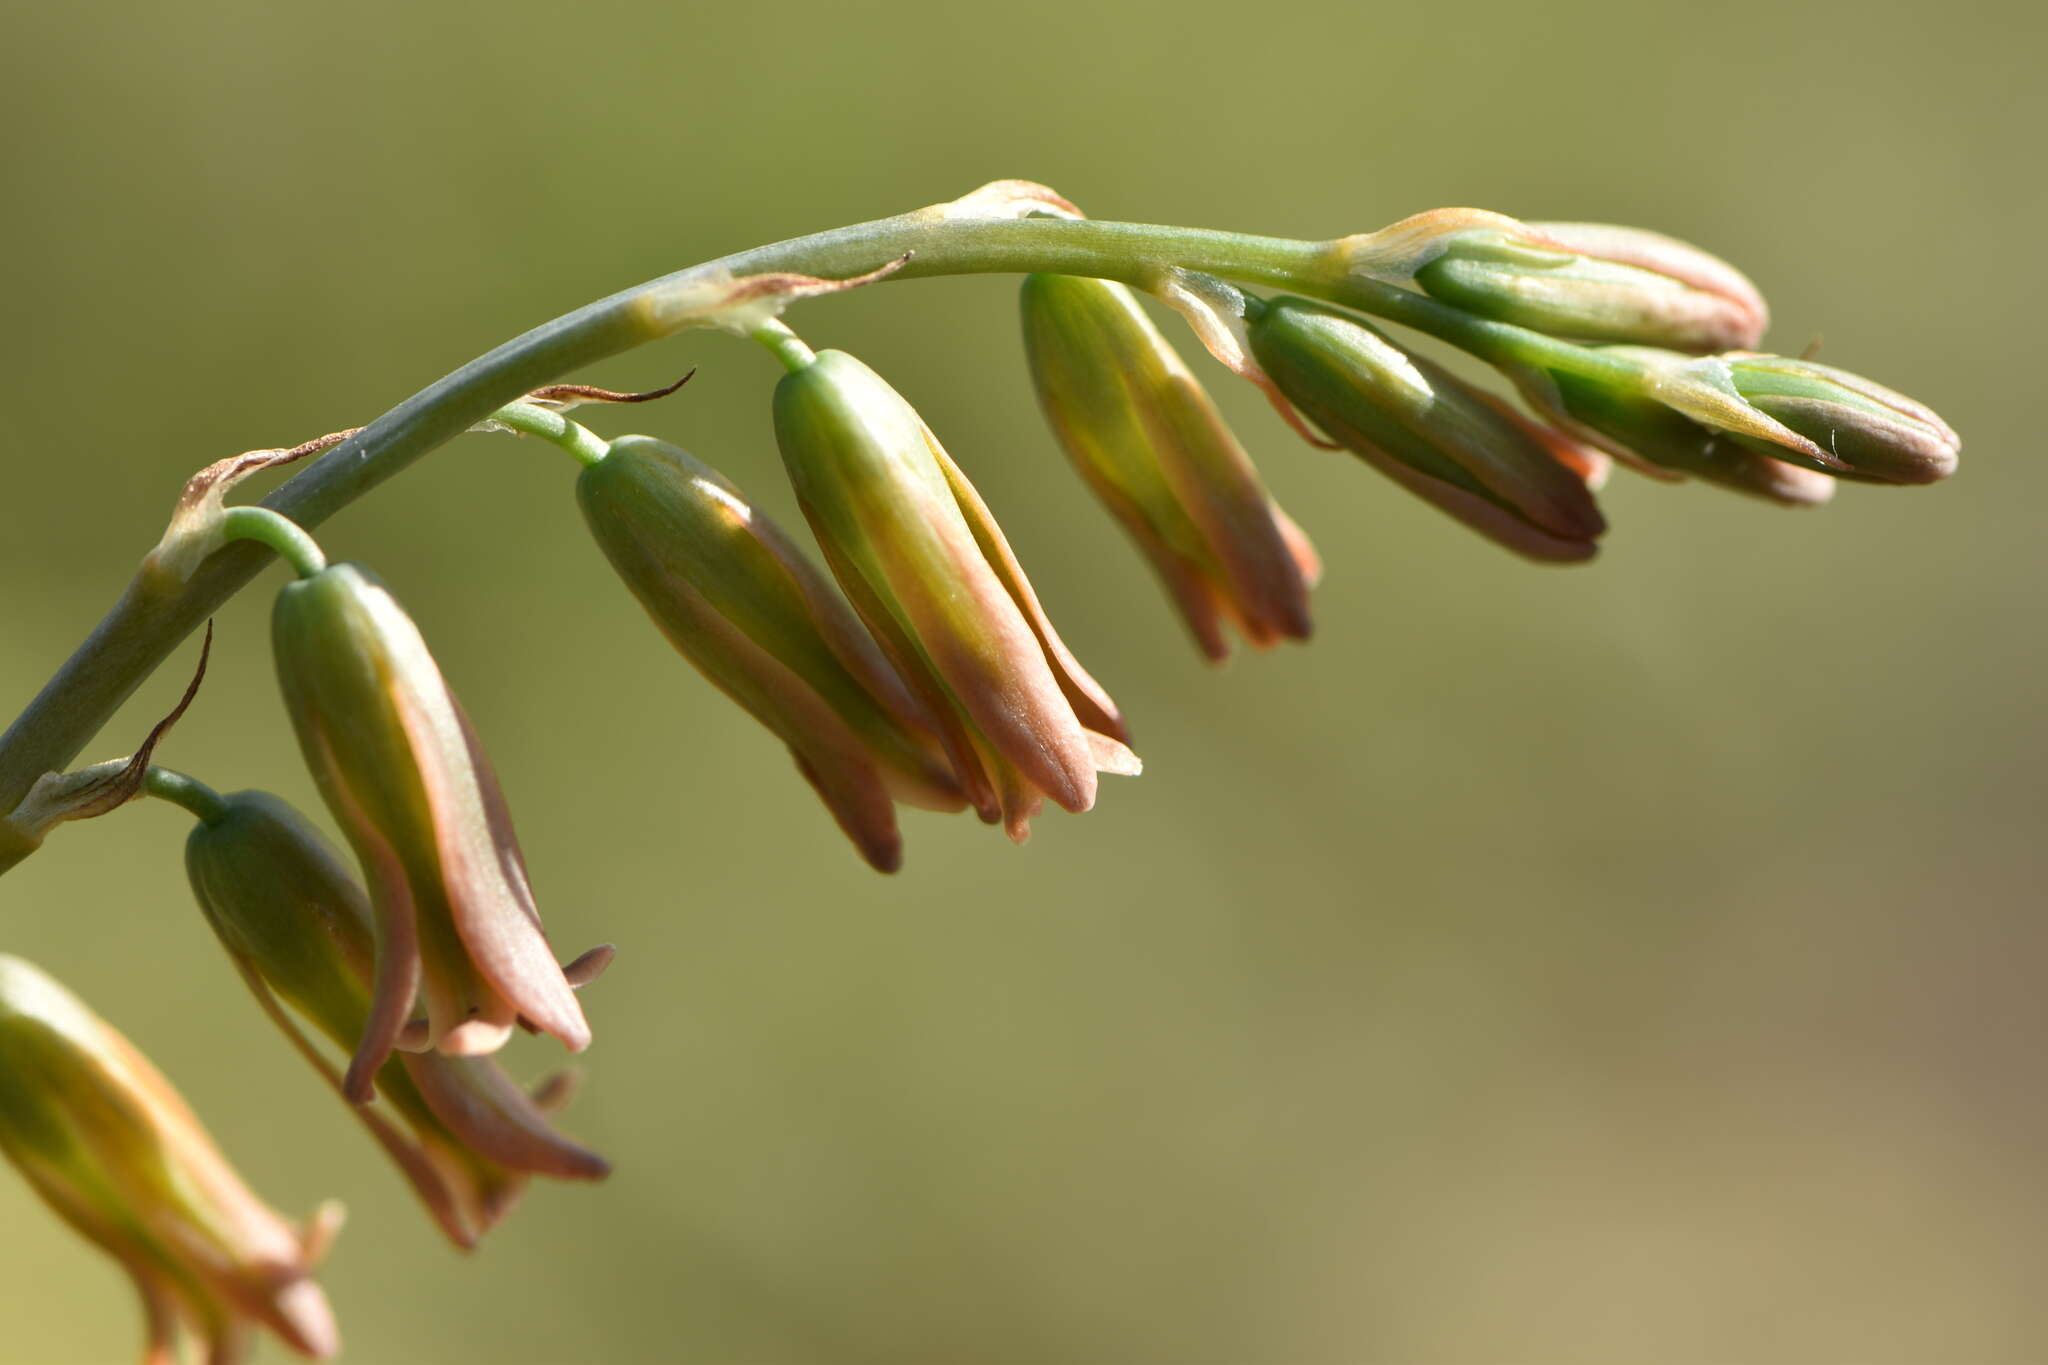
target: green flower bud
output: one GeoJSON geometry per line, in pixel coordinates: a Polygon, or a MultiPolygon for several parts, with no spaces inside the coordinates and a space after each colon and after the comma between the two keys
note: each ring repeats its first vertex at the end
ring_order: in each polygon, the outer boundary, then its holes
{"type": "Polygon", "coordinates": [[[1510,549],[1540,560],[1573,561],[1592,557],[1605,523],[1581,473],[1560,459],[1560,438],[1535,427],[1425,358],[1409,353],[1357,318],[1306,300],[1285,297],[1269,300],[1248,324],[1253,354],[1284,395],[1335,439],[1397,482],[1510,549]]]}
{"type": "Polygon", "coordinates": [[[1955,469],[1960,439],[1935,413],[1919,403],[1842,370],[1801,360],[1743,352],[1695,358],[1650,348],[1609,347],[1599,353],[1624,360],[1630,368],[1618,377],[1597,378],[1536,368],[1518,375],[1528,398],[1589,432],[1616,453],[1787,501],[1825,501],[1833,478],[1899,484],[1927,483],[1945,477],[1955,469]]]}
{"type": "Polygon", "coordinates": [[[900,674],[938,722],[941,741],[970,801],[985,821],[1001,820],[1014,840],[1027,838],[1030,820],[1047,796],[1068,811],[1086,811],[1095,801],[1097,771],[1135,773],[1139,766],[1113,704],[1062,645],[985,504],[913,409],[873,371],[849,355],[827,350],[780,380],[773,405],[778,442],[806,517],[847,596],[900,674]]]}
{"type": "Polygon", "coordinates": [[[522,1020],[579,1052],[591,1041],[587,1022],[542,930],[515,835],[495,775],[416,627],[382,585],[358,567],[341,563],[297,580],[281,590],[273,616],[273,640],[282,688],[308,767],[369,876],[376,931],[376,970],[370,1012],[347,1075],[347,1094],[360,1103],[411,1019],[415,993],[424,997],[428,1026],[424,1043],[456,1056],[494,1052],[522,1020]]]}
{"type": "Polygon", "coordinates": [[[148,1329],[146,1362],[169,1362],[182,1331],[210,1362],[242,1359],[252,1327],[266,1327],[299,1354],[325,1359],[339,1351],[332,1311],[312,1275],[340,1224],[340,1207],[325,1205],[304,1228],[287,1221],[250,1192],[177,1093],[148,1060],[62,986],[27,961],[0,955],[0,1147],[59,1216],[121,1263],[143,1300],[148,1329]]]}
{"type": "Polygon", "coordinates": [[[1526,399],[1547,417],[1650,476],[1666,480],[1690,477],[1787,506],[1815,506],[1831,500],[1837,484],[1833,478],[1753,450],[1726,434],[1707,429],[1647,393],[1641,385],[1598,381],[1576,374],[1527,371],[1516,376],[1526,399]]]}
{"type": "Polygon", "coordinates": [[[874,867],[889,872],[900,866],[902,849],[892,801],[951,812],[965,805],[926,707],[914,698],[835,588],[774,523],[722,476],[672,445],[633,435],[612,442],[606,458],[583,469],[577,493],[587,524],[614,568],[678,652],[783,741],[845,832],[874,867]]]}
{"type": "Polygon", "coordinates": [[[1108,281],[1040,274],[1023,281],[1022,310],[1027,352],[1041,405],[1073,463],[1155,566],[1207,658],[1219,661],[1229,654],[1221,623],[1228,619],[1254,648],[1310,635],[1308,594],[1321,569],[1308,540],[1267,494],[1253,465],[1192,373],[1145,313],[1131,289],[1108,281]]]}
{"type": "MultiPolygon", "coordinates": [[[[1728,380],[1749,406],[1828,453],[1829,463],[1812,462],[1843,477],[1898,484],[1929,483],[1948,477],[1956,468],[1960,444],[1958,435],[1927,406],[1847,371],[1807,360],[1740,352],[1725,357],[1728,380]]],[[[1777,456],[1808,462],[1796,448],[1788,455],[1784,443],[1737,433],[1737,440],[1777,456]]]]}
{"type": "MultiPolygon", "coordinates": [[[[251,992],[292,1044],[340,1094],[343,1077],[293,1015],[346,1052],[363,1034],[370,1012],[375,937],[370,902],[332,849],[300,814],[268,792],[244,791],[219,798],[217,808],[191,831],[186,844],[187,869],[200,908],[251,992]]],[[[599,1179],[610,1169],[602,1158],[555,1132],[538,1103],[522,1093],[490,1058],[427,1054],[393,1056],[375,1073],[376,1103],[350,1108],[398,1166],[447,1237],[466,1250],[512,1206],[531,1175],[599,1179]]]]}
{"type": "Polygon", "coordinates": [[[1526,223],[1477,209],[1446,209],[1415,216],[1372,235],[1346,239],[1343,250],[1355,272],[1406,283],[1465,311],[1561,337],[1585,341],[1645,344],[1694,353],[1755,347],[1768,325],[1768,309],[1753,283],[1727,263],[1684,242],[1642,229],[1588,223],[1526,223]]]}

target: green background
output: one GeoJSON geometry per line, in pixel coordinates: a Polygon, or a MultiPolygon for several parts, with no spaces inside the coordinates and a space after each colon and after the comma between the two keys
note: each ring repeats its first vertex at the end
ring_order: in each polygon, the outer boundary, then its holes
{"type": "MultiPolygon", "coordinates": [[[[1582,569],[1525,566],[1409,499],[1350,458],[1301,446],[1246,388],[1201,362],[1271,483],[1328,559],[1314,646],[1203,668],[1146,571],[1049,442],[1027,392],[1009,280],[890,284],[792,314],[812,342],[856,350],[916,402],[993,504],[1071,645],[1125,706],[1149,769],[1017,850],[967,818],[908,817],[908,869],[892,880],[865,871],[770,740],[669,653],[583,535],[566,458],[535,441],[466,437],[326,527],[330,554],[371,563],[418,617],[499,763],[557,944],[620,943],[619,966],[588,999],[599,1038],[568,1126],[617,1161],[607,1186],[539,1188],[469,1264],[445,1248],[366,1139],[256,1014],[187,899],[180,813],[150,804],[63,833],[0,885],[0,947],[42,962],[152,1052],[265,1197],[294,1212],[339,1195],[354,1215],[325,1276],[356,1362],[2026,1361],[2048,1356],[2043,803],[2039,350],[2043,26],[2032,6],[1992,4],[889,4],[267,5],[200,2],[11,10],[0,247],[9,402],[0,513],[0,712],[24,702],[112,599],[200,463],[358,422],[522,328],[627,284],[733,248],[946,199],[1000,175],[1044,179],[1099,216],[1330,237],[1446,203],[1666,229],[1729,256],[1773,299],[1779,350],[1805,347],[1931,402],[1964,434],[1963,473],[1935,490],[1845,489],[1833,508],[1805,514],[1618,474],[1605,555],[1582,569]]],[[[131,1355],[140,1324],[115,1270],[0,1177],[0,1360],[99,1363],[131,1355]]],[[[673,438],[787,510],[767,415],[773,360],[725,337],[653,345],[583,377],[630,388],[703,366],[682,396],[591,424],[673,438]]],[[[222,614],[213,675],[163,756],[223,787],[264,785],[316,811],[277,702],[265,642],[275,570],[222,614]]],[[[189,645],[90,752],[124,753],[184,683],[189,645]]],[[[512,1065],[536,1075],[558,1055],[529,1043],[512,1065]]]]}

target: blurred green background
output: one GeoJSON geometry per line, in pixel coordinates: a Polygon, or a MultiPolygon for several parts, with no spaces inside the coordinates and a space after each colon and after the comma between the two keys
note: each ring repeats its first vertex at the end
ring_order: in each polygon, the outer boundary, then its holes
{"type": "MultiPolygon", "coordinates": [[[[1000,175],[1047,180],[1097,215],[1329,237],[1444,203],[1654,226],[1730,256],[1772,297],[1779,350],[1805,346],[1933,403],[1965,436],[1963,474],[1931,491],[1854,488],[1809,514],[1617,475],[1605,556],[1580,570],[1525,566],[1407,498],[1351,459],[1302,447],[1243,385],[1206,370],[1277,491],[1327,557],[1316,644],[1205,670],[1137,557],[1063,464],[1031,405],[1006,279],[894,284],[800,310],[810,340],[855,349],[916,401],[995,506],[1070,643],[1131,714],[1149,771],[1017,850],[969,819],[911,815],[902,876],[865,871],[771,741],[668,652],[583,535],[567,459],[538,443],[468,437],[328,525],[329,552],[373,564],[422,622],[499,763],[558,945],[617,940],[621,962],[589,1000],[600,1039],[569,1126],[618,1163],[603,1188],[539,1188],[468,1265],[444,1247],[366,1139],[256,1014],[187,899],[180,813],[153,804],[62,833],[0,886],[0,944],[53,970],[155,1055],[267,1198],[294,1212],[339,1195],[354,1214],[325,1278],[356,1362],[2034,1361],[2048,1356],[2041,815],[2047,766],[2038,429],[2043,21],[2021,4],[1042,5],[298,4],[13,7],[0,242],[11,410],[0,506],[0,712],[24,702],[116,594],[193,467],[357,422],[528,325],[645,277],[746,245],[946,199],[1000,175]]],[[[8,1176],[0,1182],[0,1360],[125,1360],[140,1334],[124,1284],[8,1176]]],[[[683,396],[592,424],[674,438],[786,510],[766,409],[773,360],[701,334],[633,353],[584,377],[631,388],[703,366],[683,396]]],[[[275,572],[224,612],[212,678],[164,756],[224,787],[265,785],[316,811],[274,694],[265,633],[275,572]]],[[[90,753],[124,753],[184,682],[190,645],[90,753]]]]}

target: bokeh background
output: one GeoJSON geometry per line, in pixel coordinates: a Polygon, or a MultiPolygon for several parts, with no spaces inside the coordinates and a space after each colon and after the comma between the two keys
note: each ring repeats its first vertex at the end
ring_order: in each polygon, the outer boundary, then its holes
{"type": "MultiPolygon", "coordinates": [[[[181,877],[182,815],[150,804],[62,833],[0,886],[0,947],[40,960],[153,1052],[268,1198],[294,1211],[340,1195],[354,1216],[325,1277],[357,1362],[2020,1362],[2048,1357],[2043,673],[2039,342],[2043,21],[2009,4],[1096,4],[695,5],[653,0],[317,6],[197,1],[11,8],[0,239],[9,406],[0,511],[0,711],[24,702],[117,592],[191,468],[360,421],[513,332],[619,287],[731,249],[948,198],[999,175],[1045,179],[1098,215],[1327,237],[1447,203],[1664,228],[1727,254],[1767,289],[1780,350],[1806,346],[1934,403],[1966,437],[1963,474],[1935,490],[1851,489],[1808,514],[1618,476],[1603,559],[1569,571],[1520,564],[1346,458],[1304,448],[1214,367],[1216,392],[1329,563],[1315,645],[1204,669],[1135,554],[1064,466],[1031,406],[1007,280],[913,282],[803,307],[810,339],[857,350],[917,402],[996,507],[1069,641],[1132,715],[1149,771],[1017,850],[965,818],[910,816],[908,870],[885,880],[860,867],[775,745],[666,650],[583,535],[567,459],[537,443],[467,437],[328,525],[330,552],[374,564],[422,622],[500,764],[558,943],[619,942],[572,1127],[618,1163],[603,1188],[540,1188],[469,1264],[444,1247],[361,1133],[260,1019],[197,920],[181,877]]],[[[57,1363],[128,1359],[140,1327],[118,1274],[0,1172],[0,1360],[57,1363]]],[[[631,388],[703,368],[668,404],[590,420],[676,439],[787,510],[766,413],[774,362],[729,338],[693,336],[624,357],[584,377],[631,388]]],[[[263,785],[317,810],[275,698],[265,638],[273,575],[223,613],[213,675],[164,757],[224,787],[263,785]]],[[[184,681],[189,646],[91,752],[124,753],[184,681]]]]}

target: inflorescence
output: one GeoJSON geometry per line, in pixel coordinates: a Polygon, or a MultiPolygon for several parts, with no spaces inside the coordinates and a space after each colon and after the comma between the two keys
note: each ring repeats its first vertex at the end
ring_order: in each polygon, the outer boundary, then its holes
{"type": "MultiPolygon", "coordinates": [[[[261,790],[224,794],[150,759],[167,720],[131,758],[41,777],[0,823],[0,872],[32,853],[52,829],[150,793],[191,812],[186,866],[203,917],[261,1007],[387,1153],[449,1240],[466,1250],[507,1211],[530,1178],[601,1179],[609,1165],[553,1126],[570,1078],[522,1090],[492,1057],[518,1029],[583,1050],[592,1036],[578,993],[611,959],[602,946],[563,966],[544,933],[504,794],[462,707],[400,602],[365,568],[329,561],[306,525],[267,505],[226,506],[226,495],[249,473],[326,452],[369,461],[380,433],[466,427],[539,436],[580,461],[576,500],[603,555],[677,651],[778,738],[865,861],[887,873],[901,864],[896,804],[973,813],[1022,843],[1044,803],[1087,811],[1102,775],[1140,772],[1123,714],[1061,640],[990,508],[931,428],[885,378],[846,352],[815,351],[780,319],[789,303],[898,275],[1018,270],[1030,376],[1059,445],[1153,566],[1205,658],[1307,637],[1320,564],[1185,361],[1140,302],[1150,292],[1315,445],[1344,449],[1487,538],[1536,561],[1585,561],[1606,527],[1594,495],[1616,461],[1660,480],[1698,479],[1792,506],[1825,502],[1839,482],[1927,484],[1954,471],[1959,440],[1929,408],[1838,368],[1757,352],[1768,320],[1763,297],[1738,271],[1690,245],[1630,227],[1525,223],[1478,210],[1440,209],[1361,236],[1305,243],[1091,221],[1043,186],[1000,181],[951,204],[730,259],[816,257],[819,272],[699,267],[522,338],[536,355],[588,318],[592,355],[689,328],[716,328],[760,341],[786,369],[773,395],[773,428],[817,558],[721,472],[654,436],[602,437],[566,415],[575,406],[660,398],[559,384],[449,424],[486,386],[464,370],[378,426],[218,462],[190,480],[169,528],[102,632],[174,635],[211,564],[244,540],[269,547],[293,569],[272,616],[276,667],[305,763],[354,856],[354,869],[297,810],[261,790]],[[1367,322],[1364,313],[1423,329],[1496,367],[1523,405],[1467,383],[1367,322]]],[[[292,1224],[249,1193],[172,1088],[122,1037],[34,965],[0,956],[0,1146],[59,1215],[123,1264],[146,1305],[149,1361],[166,1360],[181,1333],[218,1361],[236,1358],[258,1325],[309,1357],[339,1349],[333,1318],[311,1275],[338,1226],[338,1209],[292,1224]]],[[[80,745],[133,678],[97,679],[71,735],[51,738],[64,698],[44,695],[0,745],[80,745]]],[[[315,465],[307,502],[320,516],[371,480],[315,465]]],[[[494,383],[529,358],[517,342],[478,363],[494,383]]]]}

